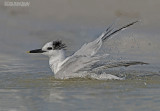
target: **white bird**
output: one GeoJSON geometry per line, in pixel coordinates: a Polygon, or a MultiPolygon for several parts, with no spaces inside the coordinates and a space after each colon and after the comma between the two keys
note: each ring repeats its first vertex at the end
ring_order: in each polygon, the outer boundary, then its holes
{"type": "Polygon", "coordinates": [[[105,72],[100,74],[96,73],[96,71],[103,70],[109,68],[123,66],[127,66],[141,64],[147,64],[147,63],[136,61],[129,61],[109,62],[104,62],[105,58],[108,54],[101,55],[97,55],[97,52],[101,47],[104,41],[105,41],[113,35],[121,31],[138,22],[139,21],[135,21],[120,28],[116,30],[113,29],[111,24],[97,39],[96,39],[93,41],[85,44],[77,51],[72,55],[67,57],[65,55],[65,51],[66,45],[60,41],[52,41],[47,43],[40,49],[39,49],[28,51],[28,53],[41,53],[49,57],[49,63],[50,67],[54,73],[55,78],[60,79],[65,79],[79,77],[88,77],[96,79],[120,79],[124,79],[110,74],[105,74],[105,72]]]}

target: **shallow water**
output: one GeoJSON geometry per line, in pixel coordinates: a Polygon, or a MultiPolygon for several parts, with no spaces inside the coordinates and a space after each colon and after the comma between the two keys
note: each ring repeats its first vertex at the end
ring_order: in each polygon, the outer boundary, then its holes
{"type": "Polygon", "coordinates": [[[0,1],[0,80],[0,111],[82,111],[160,111],[160,51],[160,39],[159,26],[160,28],[158,11],[160,2],[156,0],[152,3],[141,0],[141,2],[123,0],[132,11],[125,8],[120,2],[117,4],[118,0],[114,0],[106,2],[106,0],[101,0],[101,2],[93,1],[93,6],[90,6],[90,1],[77,1],[69,0],[65,2],[61,2],[58,0],[45,0],[49,2],[44,3],[44,0],[34,0],[29,7],[24,8],[10,7],[4,7],[2,1],[0,1]],[[107,73],[127,78],[124,80],[94,80],[89,78],[81,79],[83,78],[78,78],[66,80],[59,80],[55,79],[48,65],[48,58],[40,55],[35,55],[27,54],[26,51],[42,47],[46,42],[59,39],[63,40],[67,45],[67,55],[71,54],[83,44],[96,38],[106,27],[109,24],[121,15],[122,19],[118,22],[116,26],[119,27],[133,20],[142,19],[142,23],[137,24],[125,31],[124,31],[105,42],[103,48],[99,53],[108,53],[111,55],[106,59],[113,60],[133,60],[146,62],[150,65],[123,67],[105,70],[107,73]],[[42,11],[42,4],[45,7],[42,11]],[[100,8],[95,8],[96,6],[100,8]]]}
{"type": "MultiPolygon", "coordinates": [[[[159,96],[160,88],[160,80],[159,82],[160,77],[159,73],[153,67],[155,72],[147,71],[146,72],[145,67],[142,71],[143,65],[139,71],[137,67],[132,68],[128,68],[113,70],[107,70],[108,72],[119,76],[126,77],[126,80],[110,80],[104,81],[89,79],[90,78],[82,79],[78,78],[66,80],[59,80],[54,78],[50,70],[46,64],[44,66],[46,59],[36,59],[34,60],[12,60],[7,62],[3,62],[0,67],[0,79],[1,77],[0,84],[0,107],[1,111],[47,111],[57,111],[61,110],[72,111],[72,110],[85,111],[109,110],[116,111],[127,111],[129,110],[134,111],[138,110],[147,111],[152,111],[150,110],[156,111],[160,109],[159,105],[160,101],[160,94],[159,96]],[[133,69],[136,68],[137,70],[133,69]]],[[[150,67],[153,69],[151,66],[143,66],[146,67],[150,67]]]]}

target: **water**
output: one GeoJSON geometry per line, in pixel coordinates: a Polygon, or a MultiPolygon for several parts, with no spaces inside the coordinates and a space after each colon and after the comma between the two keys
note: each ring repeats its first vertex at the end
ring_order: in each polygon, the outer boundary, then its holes
{"type": "MultiPolygon", "coordinates": [[[[128,111],[128,109],[132,111],[142,110],[143,111],[157,111],[160,109],[159,105],[160,101],[160,94],[159,96],[160,89],[160,85],[159,64],[155,63],[151,63],[150,65],[136,66],[125,68],[112,69],[105,71],[111,74],[114,74],[118,76],[126,77],[126,80],[113,80],[101,81],[89,79],[82,79],[78,78],[66,80],[58,80],[54,78],[48,64],[48,59],[42,56],[36,55],[27,55],[27,53],[23,53],[25,54],[16,58],[5,56],[3,60],[1,60],[0,71],[0,111],[53,111],[57,111],[61,110],[72,111],[78,110],[79,111],[95,111],[99,110],[106,111],[104,110],[119,111],[128,111]]],[[[135,57],[130,57],[132,61],[135,57]]],[[[122,59],[116,56],[115,58],[122,59]]]]}
{"type": "Polygon", "coordinates": [[[153,2],[145,1],[137,3],[136,1],[130,1],[124,0],[131,10],[126,9],[122,4],[115,0],[109,1],[101,0],[101,2],[93,1],[91,6],[89,1],[77,1],[69,0],[65,2],[61,2],[57,0],[45,0],[49,2],[44,3],[44,0],[35,0],[30,6],[25,8],[14,7],[4,7],[2,0],[0,3],[0,69],[0,111],[59,111],[63,110],[68,111],[134,111],[160,111],[160,94],[159,96],[160,88],[160,44],[159,46],[160,39],[159,26],[160,28],[159,19],[159,15],[156,13],[152,13],[159,10],[159,0],[153,2]],[[59,80],[54,78],[48,64],[48,58],[37,54],[35,55],[27,54],[26,51],[39,48],[49,41],[60,39],[64,41],[67,45],[67,55],[71,54],[83,44],[96,38],[105,28],[109,24],[119,16],[123,16],[118,22],[117,27],[121,26],[135,19],[141,19],[142,23],[137,24],[125,31],[115,36],[104,44],[103,49],[98,53],[108,53],[111,55],[106,59],[121,60],[135,60],[150,63],[149,65],[125,67],[105,70],[107,73],[127,78],[124,80],[114,80],[100,81],[87,78],[85,79],[78,78],[66,80],[59,80]],[[44,6],[43,10],[40,9],[44,6]],[[150,8],[144,8],[146,7],[152,7],[150,8]],[[100,8],[95,8],[96,6],[100,8]]]}
{"type": "MultiPolygon", "coordinates": [[[[58,80],[51,76],[50,72],[38,70],[30,66],[20,65],[15,64],[9,68],[1,70],[0,92],[0,105],[1,111],[30,111],[34,110],[39,111],[56,111],[63,110],[70,111],[74,110],[83,111],[111,110],[115,111],[132,109],[130,110],[142,110],[146,111],[155,110],[155,111],[159,110],[160,94],[159,96],[160,87],[159,89],[160,80],[159,82],[160,76],[158,75],[150,74],[149,76],[145,75],[141,76],[135,76],[136,72],[128,74],[128,78],[125,80],[114,80],[102,81],[87,79],[82,79],[78,78],[76,79],[62,80],[58,80]],[[17,69],[21,68],[21,70],[17,69]]],[[[48,68],[40,67],[46,69],[48,68]]]]}

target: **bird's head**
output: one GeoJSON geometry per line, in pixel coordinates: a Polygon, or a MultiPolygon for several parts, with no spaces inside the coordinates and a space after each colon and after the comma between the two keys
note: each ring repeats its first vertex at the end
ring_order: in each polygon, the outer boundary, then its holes
{"type": "Polygon", "coordinates": [[[40,53],[47,56],[51,57],[52,56],[57,55],[58,52],[66,48],[66,46],[63,42],[62,44],[62,41],[53,41],[46,43],[41,49],[37,49],[33,50],[27,52],[30,53],[40,53]]]}

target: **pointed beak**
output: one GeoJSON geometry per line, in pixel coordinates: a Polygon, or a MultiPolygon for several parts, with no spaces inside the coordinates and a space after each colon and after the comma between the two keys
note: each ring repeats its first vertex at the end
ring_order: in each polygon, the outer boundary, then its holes
{"type": "Polygon", "coordinates": [[[42,50],[42,49],[34,49],[36,50],[27,51],[27,53],[40,53],[47,52],[42,50]]]}

